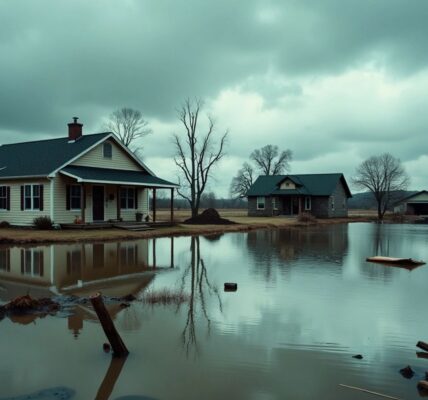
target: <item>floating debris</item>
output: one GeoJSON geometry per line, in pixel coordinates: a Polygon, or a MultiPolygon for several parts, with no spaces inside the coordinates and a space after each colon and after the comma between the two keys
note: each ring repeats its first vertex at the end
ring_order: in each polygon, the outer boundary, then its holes
{"type": "Polygon", "coordinates": [[[224,282],[224,291],[237,291],[237,287],[238,287],[237,283],[226,282],[225,284],[224,282]]]}
{"type": "Polygon", "coordinates": [[[416,347],[417,347],[427,352],[428,352],[428,343],[422,341],[418,341],[416,345],[416,347]]]}
{"type": "Polygon", "coordinates": [[[360,354],[356,354],[358,355],[353,355],[352,358],[359,359],[363,359],[363,356],[360,354]]]}
{"type": "Polygon", "coordinates": [[[414,375],[415,373],[410,366],[406,366],[399,371],[402,376],[407,379],[411,379],[414,375]]]}

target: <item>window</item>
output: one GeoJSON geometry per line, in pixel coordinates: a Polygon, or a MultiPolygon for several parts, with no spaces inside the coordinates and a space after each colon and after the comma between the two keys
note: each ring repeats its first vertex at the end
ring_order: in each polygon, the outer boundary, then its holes
{"type": "Polygon", "coordinates": [[[108,142],[107,142],[103,144],[103,154],[104,158],[112,158],[112,144],[108,142]]]}
{"type": "Polygon", "coordinates": [[[0,209],[5,210],[9,210],[10,208],[10,187],[6,186],[0,186],[0,209]]]}
{"type": "Polygon", "coordinates": [[[21,249],[21,274],[27,275],[38,276],[43,276],[44,269],[43,262],[44,258],[43,257],[43,251],[36,249],[21,249]]]}
{"type": "Polygon", "coordinates": [[[331,197],[331,210],[334,211],[335,209],[335,202],[334,197],[331,197]]]}
{"type": "Polygon", "coordinates": [[[305,211],[307,211],[311,210],[311,197],[307,196],[305,198],[305,211]]]}
{"type": "Polygon", "coordinates": [[[42,191],[43,185],[33,184],[23,186],[23,205],[25,210],[42,210],[42,191]]]}
{"type": "Polygon", "coordinates": [[[80,210],[81,208],[81,201],[82,189],[80,185],[71,185],[70,190],[70,205],[72,210],[80,210]]]}
{"type": "Polygon", "coordinates": [[[78,250],[74,250],[70,251],[67,252],[67,273],[70,275],[74,273],[78,273],[81,271],[82,259],[82,252],[79,248],[78,250]]]}
{"type": "Polygon", "coordinates": [[[120,205],[121,209],[134,209],[135,207],[135,189],[133,188],[121,188],[120,193],[120,205]]]}
{"type": "Polygon", "coordinates": [[[272,199],[272,204],[273,210],[278,210],[277,199],[278,198],[274,197],[272,199]]]}
{"type": "Polygon", "coordinates": [[[264,210],[265,208],[265,197],[257,197],[257,209],[260,210],[264,210]]]}
{"type": "Polygon", "coordinates": [[[0,271],[5,271],[9,272],[10,270],[10,250],[8,249],[1,249],[0,252],[0,271]]]}

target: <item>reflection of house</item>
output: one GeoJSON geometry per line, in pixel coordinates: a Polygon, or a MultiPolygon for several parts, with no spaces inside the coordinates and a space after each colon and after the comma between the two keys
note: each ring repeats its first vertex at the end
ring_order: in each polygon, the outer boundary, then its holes
{"type": "Polygon", "coordinates": [[[47,215],[56,223],[93,222],[116,220],[135,221],[137,212],[147,216],[149,212],[149,189],[153,189],[153,198],[156,198],[156,188],[170,188],[172,194],[176,185],[159,178],[116,138],[113,133],[105,133],[82,135],[82,125],[75,120],[69,124],[69,132],[67,137],[55,139],[4,145],[0,146],[0,219],[15,225],[31,225],[35,217],[47,215]]]}
{"type": "Polygon", "coordinates": [[[424,190],[407,197],[401,200],[395,204],[394,208],[394,212],[402,214],[413,215],[428,215],[428,191],[424,190]]]}
{"type": "Polygon", "coordinates": [[[44,292],[46,296],[58,293],[86,296],[100,290],[108,296],[120,296],[138,292],[141,287],[141,282],[145,282],[148,271],[152,269],[149,263],[149,242],[148,240],[114,243],[80,244],[30,247],[24,248],[8,247],[0,248],[0,284],[5,286],[7,292],[13,291],[13,296],[7,295],[8,298],[35,291],[34,295],[44,292]]]}
{"type": "Polygon", "coordinates": [[[296,215],[302,212],[307,212],[312,214],[317,217],[325,218],[334,217],[345,217],[348,213],[348,198],[352,196],[343,174],[337,173],[333,174],[278,175],[264,176],[259,176],[247,192],[248,202],[248,216],[257,216],[296,215]]]}

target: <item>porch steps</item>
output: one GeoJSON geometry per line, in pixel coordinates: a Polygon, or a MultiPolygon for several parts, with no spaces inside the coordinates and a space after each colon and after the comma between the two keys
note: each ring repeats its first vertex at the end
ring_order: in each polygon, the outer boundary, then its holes
{"type": "Polygon", "coordinates": [[[113,224],[113,227],[121,229],[123,229],[131,231],[144,231],[151,230],[155,229],[145,224],[122,224],[118,223],[120,224],[113,224]]]}

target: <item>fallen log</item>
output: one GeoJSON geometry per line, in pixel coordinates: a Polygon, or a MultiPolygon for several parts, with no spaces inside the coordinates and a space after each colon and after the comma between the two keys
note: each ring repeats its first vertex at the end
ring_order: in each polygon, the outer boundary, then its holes
{"type": "Polygon", "coordinates": [[[416,345],[419,348],[427,352],[428,352],[428,343],[422,341],[418,341],[416,345]]]}
{"type": "Polygon", "coordinates": [[[113,350],[113,357],[126,357],[129,353],[129,352],[116,329],[112,320],[105,306],[102,298],[101,293],[97,293],[89,298],[95,311],[99,319],[103,329],[110,343],[113,350]]]}

